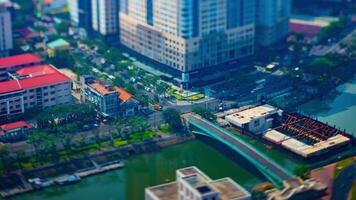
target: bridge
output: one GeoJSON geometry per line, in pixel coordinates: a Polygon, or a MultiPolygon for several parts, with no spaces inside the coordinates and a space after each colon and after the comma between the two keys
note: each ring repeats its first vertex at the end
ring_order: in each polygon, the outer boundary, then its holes
{"type": "Polygon", "coordinates": [[[280,189],[284,187],[285,183],[293,187],[300,185],[296,177],[285,170],[277,164],[270,159],[265,156],[253,147],[238,138],[232,133],[224,129],[219,126],[212,123],[195,114],[189,114],[185,118],[193,133],[203,135],[214,139],[224,144],[236,152],[243,157],[258,169],[275,187],[280,189]]]}

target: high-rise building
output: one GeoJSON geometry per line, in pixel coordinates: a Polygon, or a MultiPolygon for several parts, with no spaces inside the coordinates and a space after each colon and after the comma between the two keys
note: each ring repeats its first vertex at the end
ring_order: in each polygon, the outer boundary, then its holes
{"type": "Polygon", "coordinates": [[[119,38],[118,34],[119,30],[118,25],[118,7],[119,9],[118,1],[120,0],[91,0],[91,4],[92,14],[91,22],[93,31],[104,38],[106,42],[114,43],[119,42],[118,38],[119,38]]]}
{"type": "Polygon", "coordinates": [[[251,55],[254,53],[255,21],[255,0],[146,0],[120,0],[120,11],[119,18],[120,24],[120,42],[128,48],[146,57],[172,69],[179,74],[177,81],[184,87],[187,87],[189,83],[208,81],[220,74],[213,71],[224,71],[223,67],[227,67],[233,61],[238,60],[251,55]],[[203,81],[202,76],[205,77],[203,81]]]}
{"type": "Polygon", "coordinates": [[[288,24],[291,12],[291,0],[256,0],[256,39],[257,45],[264,46],[269,46],[276,43],[276,42],[280,41],[287,36],[288,32],[288,24]]]}
{"type": "Polygon", "coordinates": [[[86,31],[87,34],[91,34],[92,32],[92,17],[91,0],[69,0],[68,2],[70,10],[71,19],[73,23],[76,27],[80,28],[86,31]]]}
{"type": "Polygon", "coordinates": [[[1,3],[0,1],[0,57],[4,57],[8,56],[9,52],[13,47],[12,29],[10,12],[8,11],[6,6],[5,3],[1,3]]]}

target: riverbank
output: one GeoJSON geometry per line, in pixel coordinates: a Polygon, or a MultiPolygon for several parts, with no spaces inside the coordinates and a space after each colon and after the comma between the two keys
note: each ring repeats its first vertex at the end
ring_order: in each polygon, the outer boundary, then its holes
{"type": "MultiPolygon", "coordinates": [[[[192,137],[181,137],[177,135],[167,135],[165,136],[123,146],[119,148],[90,155],[84,155],[81,158],[69,159],[65,161],[49,164],[29,170],[19,170],[15,172],[10,172],[5,176],[0,177],[0,181],[8,184],[1,184],[2,190],[1,188],[0,195],[3,197],[9,197],[29,192],[44,188],[42,187],[34,187],[33,185],[29,184],[27,180],[31,179],[54,180],[53,177],[57,177],[67,174],[74,174],[80,178],[103,173],[123,167],[122,165],[117,163],[117,160],[122,160],[134,155],[150,152],[165,147],[185,142],[192,139],[192,137]]],[[[52,184],[48,184],[47,186],[54,185],[52,184]]]]}

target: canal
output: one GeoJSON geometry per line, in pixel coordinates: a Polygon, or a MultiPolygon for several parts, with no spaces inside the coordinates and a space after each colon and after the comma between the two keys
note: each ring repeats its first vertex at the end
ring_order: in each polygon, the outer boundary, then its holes
{"type": "MultiPolygon", "coordinates": [[[[174,180],[175,176],[175,169],[195,165],[214,179],[228,176],[249,190],[255,184],[263,182],[265,180],[250,171],[248,166],[239,164],[239,160],[232,161],[227,155],[218,151],[209,145],[199,140],[195,140],[186,143],[165,148],[159,151],[140,155],[133,156],[127,160],[125,168],[100,175],[87,178],[75,185],[60,187],[54,187],[39,191],[15,197],[13,200],[75,200],[79,199],[88,200],[142,200],[144,196],[144,187],[160,184],[174,180]]],[[[304,113],[314,116],[323,121],[356,134],[356,125],[354,122],[356,115],[356,76],[353,80],[339,87],[324,99],[312,101],[300,107],[304,113]]],[[[267,147],[256,141],[243,136],[240,136],[275,161],[288,170],[292,171],[299,162],[294,159],[289,155],[272,148],[267,147]]]]}
{"type": "Polygon", "coordinates": [[[355,122],[356,116],[356,75],[352,80],[344,84],[339,86],[336,90],[332,92],[321,100],[317,99],[309,102],[305,104],[300,107],[302,112],[308,115],[314,116],[319,120],[327,123],[331,125],[335,125],[336,127],[341,129],[356,136],[356,126],[355,122]]]}

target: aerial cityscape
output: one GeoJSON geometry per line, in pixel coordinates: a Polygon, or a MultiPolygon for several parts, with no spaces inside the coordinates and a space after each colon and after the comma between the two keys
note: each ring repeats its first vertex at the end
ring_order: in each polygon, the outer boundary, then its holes
{"type": "Polygon", "coordinates": [[[0,0],[0,199],[24,200],[255,200],[355,200],[356,194],[356,2],[352,0],[0,0]]]}

